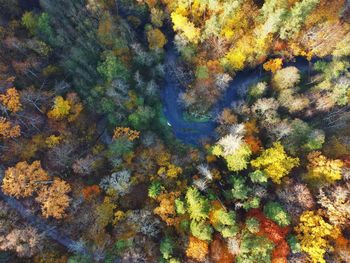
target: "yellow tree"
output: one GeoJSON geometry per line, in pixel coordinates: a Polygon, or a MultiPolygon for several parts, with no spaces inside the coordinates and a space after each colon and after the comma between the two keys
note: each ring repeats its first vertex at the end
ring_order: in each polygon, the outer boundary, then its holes
{"type": "Polygon", "coordinates": [[[75,120],[79,115],[83,109],[83,107],[76,93],[68,93],[66,99],[65,99],[61,96],[57,96],[54,101],[54,104],[52,108],[47,114],[50,119],[58,120],[62,120],[67,118],[69,122],[71,122],[75,120]]]}
{"type": "Polygon", "coordinates": [[[18,125],[12,125],[10,121],[3,117],[0,117],[0,138],[6,139],[19,137],[21,134],[20,126],[18,125]]]}
{"type": "Polygon", "coordinates": [[[162,49],[167,42],[167,40],[164,34],[160,30],[156,28],[157,29],[150,29],[147,33],[147,37],[150,49],[162,49]]]}
{"type": "Polygon", "coordinates": [[[5,172],[5,176],[3,180],[2,189],[5,194],[16,197],[16,198],[23,197],[27,197],[32,195],[36,190],[42,186],[42,182],[50,179],[46,171],[42,169],[40,161],[34,161],[31,165],[26,162],[21,162],[17,163],[15,167],[8,168],[5,172]]]}
{"type": "Polygon", "coordinates": [[[328,239],[331,237],[336,238],[339,233],[337,229],[328,223],[323,219],[321,211],[305,211],[301,216],[299,225],[295,229],[297,236],[301,243],[301,249],[305,252],[310,256],[312,262],[317,263],[326,263],[323,257],[327,249],[331,248],[328,239]]]}
{"type": "Polygon", "coordinates": [[[70,198],[68,194],[71,190],[70,185],[66,182],[58,178],[55,178],[52,184],[44,186],[38,193],[38,197],[36,199],[41,205],[42,214],[47,218],[51,216],[57,219],[60,219],[64,217],[66,208],[68,207],[70,202],[70,198]]]}
{"type": "Polygon", "coordinates": [[[14,112],[18,112],[21,108],[20,96],[19,93],[15,87],[7,89],[7,90],[5,94],[1,94],[0,97],[0,101],[9,111],[14,112]]]}
{"type": "Polygon", "coordinates": [[[189,257],[201,262],[205,260],[209,250],[208,242],[206,241],[204,241],[192,236],[190,236],[189,239],[189,243],[186,251],[186,255],[189,257]]]}
{"type": "Polygon", "coordinates": [[[50,119],[59,120],[63,119],[69,115],[71,107],[69,101],[64,99],[62,96],[57,96],[54,101],[54,104],[51,110],[47,114],[50,119]]]}
{"type": "Polygon", "coordinates": [[[281,178],[285,176],[295,167],[299,165],[299,158],[293,158],[287,155],[283,147],[280,142],[275,142],[271,148],[267,149],[255,160],[251,161],[251,165],[256,169],[260,169],[264,171],[267,176],[272,179],[273,182],[279,184],[281,183],[281,178]]]}
{"type": "Polygon", "coordinates": [[[183,33],[183,34],[188,40],[189,41],[195,44],[197,44],[199,40],[200,36],[200,29],[196,28],[194,24],[192,22],[188,21],[188,18],[179,13],[173,12],[171,15],[172,20],[173,24],[173,28],[175,31],[179,31],[183,33]]]}
{"type": "Polygon", "coordinates": [[[318,151],[314,151],[316,152],[311,152],[308,156],[309,165],[307,166],[308,170],[307,178],[313,181],[322,182],[326,182],[331,183],[338,180],[342,179],[342,169],[344,164],[341,160],[335,159],[337,160],[332,160],[323,155],[318,151]]]}

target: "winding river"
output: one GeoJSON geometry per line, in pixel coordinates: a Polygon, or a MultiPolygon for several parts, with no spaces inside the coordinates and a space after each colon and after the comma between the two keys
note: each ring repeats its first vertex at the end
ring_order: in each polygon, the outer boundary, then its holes
{"type": "MultiPolygon", "coordinates": [[[[173,45],[169,45],[166,51],[165,63],[167,68],[165,80],[165,84],[161,92],[161,96],[163,104],[163,111],[168,121],[168,125],[172,127],[174,134],[178,139],[187,144],[198,145],[203,139],[210,138],[218,138],[215,129],[218,125],[214,118],[212,120],[205,122],[201,122],[187,121],[184,117],[184,107],[179,101],[179,95],[183,90],[175,78],[174,78],[169,65],[174,65],[178,57],[178,53],[173,45]]],[[[216,116],[225,108],[229,108],[236,101],[242,98],[237,94],[237,90],[245,90],[257,83],[269,73],[263,70],[261,66],[254,69],[248,69],[237,73],[237,74],[216,104],[212,108],[211,116],[216,116]]],[[[309,68],[309,61],[301,57],[297,57],[295,61],[287,63],[283,66],[294,66],[299,69],[301,73],[306,72],[309,68]]]]}

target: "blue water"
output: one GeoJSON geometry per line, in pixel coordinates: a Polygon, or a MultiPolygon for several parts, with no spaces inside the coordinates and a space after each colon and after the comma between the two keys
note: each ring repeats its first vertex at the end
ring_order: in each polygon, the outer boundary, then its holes
{"type": "MultiPolygon", "coordinates": [[[[215,129],[218,124],[214,119],[206,122],[192,122],[185,120],[183,114],[185,110],[179,101],[179,95],[181,92],[181,88],[168,70],[168,66],[165,79],[165,85],[161,93],[163,104],[164,115],[167,117],[168,123],[172,128],[175,136],[183,142],[189,144],[198,145],[203,139],[214,138],[218,138],[215,129]]],[[[262,71],[260,66],[256,69],[239,72],[231,82],[229,86],[218,101],[212,108],[212,116],[216,116],[225,108],[230,108],[231,104],[240,99],[237,93],[237,89],[245,90],[257,83],[269,73],[262,71]]],[[[296,66],[302,73],[309,69],[309,62],[305,59],[298,57],[295,62],[288,63],[284,66],[296,66]]],[[[165,65],[168,65],[176,62],[178,55],[172,44],[166,51],[165,65]]]]}

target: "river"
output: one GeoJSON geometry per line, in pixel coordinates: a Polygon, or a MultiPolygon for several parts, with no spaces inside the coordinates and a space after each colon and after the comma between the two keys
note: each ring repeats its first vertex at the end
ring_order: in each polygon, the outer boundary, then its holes
{"type": "MultiPolygon", "coordinates": [[[[189,144],[196,145],[200,144],[202,140],[207,138],[218,139],[215,130],[218,125],[214,118],[225,108],[230,108],[233,103],[238,100],[243,99],[238,95],[237,90],[245,90],[262,80],[269,73],[263,70],[261,66],[254,69],[247,69],[237,73],[233,80],[230,82],[229,86],[221,96],[217,102],[212,108],[211,114],[213,118],[211,121],[203,122],[187,121],[184,117],[185,108],[183,106],[179,101],[179,96],[182,91],[184,91],[173,76],[169,66],[175,64],[178,54],[173,44],[170,44],[166,49],[165,63],[167,67],[164,86],[161,91],[161,96],[164,114],[176,137],[183,142],[189,144]]],[[[297,57],[294,62],[285,63],[285,66],[295,66],[302,72],[306,72],[309,68],[309,61],[301,57],[297,57]]]]}

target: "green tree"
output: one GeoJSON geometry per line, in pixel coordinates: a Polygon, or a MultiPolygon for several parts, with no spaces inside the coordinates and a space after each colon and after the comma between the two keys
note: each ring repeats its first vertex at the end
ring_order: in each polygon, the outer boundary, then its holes
{"type": "Polygon", "coordinates": [[[209,201],[199,193],[198,189],[193,187],[189,187],[186,194],[186,201],[188,209],[188,211],[192,220],[199,221],[207,219],[210,207],[209,205],[209,201]]]}
{"type": "Polygon", "coordinates": [[[280,31],[280,35],[281,39],[287,39],[291,38],[297,34],[299,32],[307,17],[310,13],[317,5],[320,1],[321,0],[303,0],[295,3],[291,10],[286,17],[284,21],[284,23],[280,31]]]}
{"type": "Polygon", "coordinates": [[[186,213],[186,209],[185,204],[183,201],[178,198],[176,200],[175,198],[175,202],[176,212],[177,214],[182,215],[186,213]]]}
{"type": "Polygon", "coordinates": [[[111,158],[116,157],[120,157],[123,155],[131,152],[133,147],[133,143],[126,138],[123,137],[115,139],[109,146],[108,153],[108,154],[111,158]]]}
{"type": "Polygon", "coordinates": [[[130,78],[130,73],[129,71],[124,64],[120,60],[120,59],[115,56],[114,56],[112,52],[106,52],[108,53],[104,53],[104,60],[98,65],[97,70],[103,78],[107,81],[111,81],[115,79],[120,79],[126,81],[130,78]]]}
{"type": "Polygon", "coordinates": [[[253,217],[251,217],[247,219],[245,223],[247,228],[250,233],[255,234],[259,232],[260,230],[260,225],[259,221],[255,218],[253,217]]]}
{"type": "Polygon", "coordinates": [[[264,213],[266,216],[267,217],[277,223],[279,226],[283,227],[287,226],[291,224],[291,217],[283,207],[282,205],[277,202],[275,202],[269,201],[264,207],[264,213]]]}
{"type": "Polygon", "coordinates": [[[203,220],[201,221],[191,220],[190,227],[191,232],[193,236],[199,238],[197,239],[208,241],[212,240],[212,236],[213,230],[211,226],[205,221],[203,220]]]}
{"type": "Polygon", "coordinates": [[[49,44],[53,44],[54,42],[54,33],[53,29],[51,25],[50,17],[48,13],[43,12],[38,18],[37,25],[37,29],[39,36],[40,36],[45,40],[49,42],[49,44]]]}
{"type": "Polygon", "coordinates": [[[240,252],[236,259],[236,263],[257,263],[255,262],[264,263],[270,263],[272,258],[271,255],[274,248],[274,244],[267,238],[262,236],[257,236],[252,234],[247,231],[245,231],[242,238],[240,248],[240,252]]]}
{"type": "Polygon", "coordinates": [[[161,240],[160,247],[160,251],[162,255],[163,258],[168,260],[169,259],[171,258],[174,251],[174,244],[172,238],[168,236],[166,236],[161,240]]]}
{"type": "Polygon", "coordinates": [[[148,195],[149,197],[154,199],[161,193],[164,188],[161,184],[160,181],[156,180],[154,182],[153,180],[148,189],[148,195]]]}
{"type": "Polygon", "coordinates": [[[210,219],[213,225],[214,229],[221,233],[224,238],[227,238],[235,236],[238,232],[239,231],[239,227],[236,222],[236,215],[234,211],[228,211],[230,212],[225,211],[222,207],[220,209],[213,211],[211,215],[210,219]]]}
{"type": "Polygon", "coordinates": [[[130,124],[134,129],[139,130],[144,130],[148,128],[151,122],[151,121],[155,116],[155,110],[152,108],[148,106],[139,106],[137,110],[128,116],[128,120],[130,124]]]}
{"type": "Polygon", "coordinates": [[[23,16],[22,17],[22,25],[26,27],[30,33],[31,35],[35,35],[37,30],[38,22],[38,18],[31,12],[25,12],[23,16]]]}

